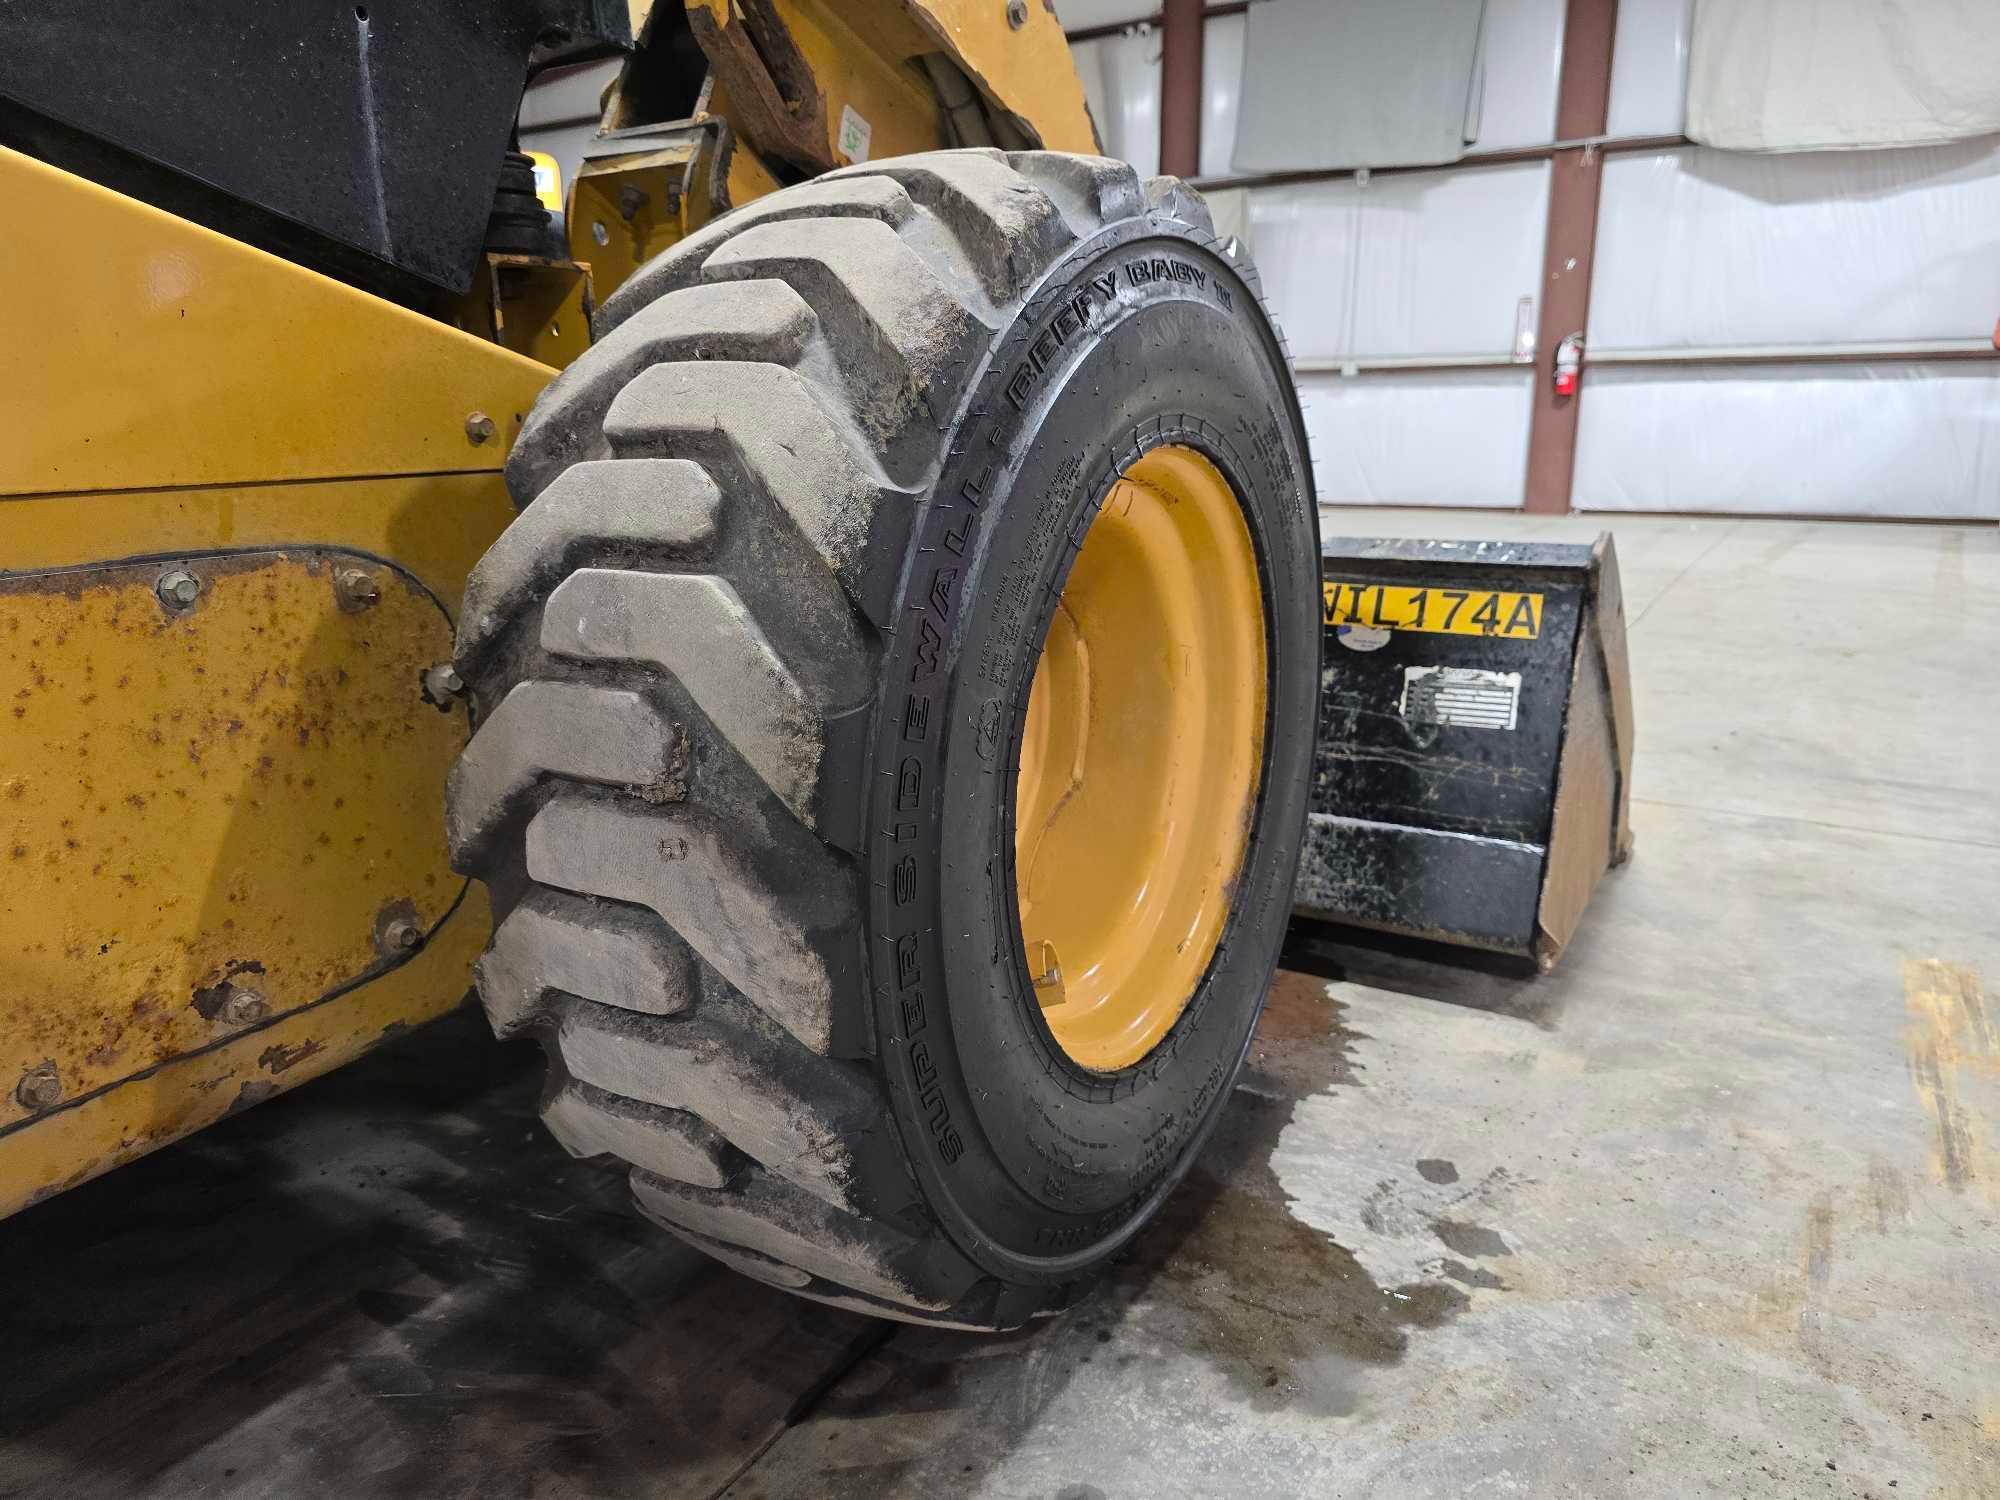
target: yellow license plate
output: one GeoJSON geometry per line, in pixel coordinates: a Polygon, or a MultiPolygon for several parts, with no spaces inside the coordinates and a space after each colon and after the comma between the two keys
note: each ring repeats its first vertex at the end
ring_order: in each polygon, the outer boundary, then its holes
{"type": "Polygon", "coordinates": [[[1421,632],[1487,636],[1531,640],[1539,637],[1543,606],[1542,594],[1432,587],[1419,588],[1324,581],[1324,623],[1421,632]]]}

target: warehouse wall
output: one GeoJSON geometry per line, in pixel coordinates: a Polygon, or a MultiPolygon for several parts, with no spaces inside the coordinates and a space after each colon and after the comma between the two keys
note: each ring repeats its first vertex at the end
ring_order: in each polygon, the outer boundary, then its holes
{"type": "MultiPolygon", "coordinates": [[[[2000,137],[1894,150],[1745,155],[1682,144],[1693,0],[1620,0],[1572,497],[1577,509],[2000,517],[2000,365],[1988,356],[2000,301],[2000,137]]],[[[1564,0],[1487,0],[1481,96],[1465,162],[1435,170],[1363,173],[1244,189],[1245,204],[1219,204],[1246,232],[1296,356],[1324,502],[1503,507],[1522,505],[1534,388],[1533,345],[1550,179],[1547,160],[1479,162],[1479,155],[1548,146],[1554,137],[1564,0]]],[[[1075,48],[1107,150],[1157,171],[1160,35],[1144,25],[1075,48]]],[[[1229,184],[1246,18],[1211,17],[1205,33],[1202,178],[1229,184]]],[[[1071,30],[1143,19],[1153,7],[1127,0],[1056,0],[1071,30]]]]}
{"type": "MultiPolygon", "coordinates": [[[[1548,193],[1548,164],[1539,161],[1386,175],[1354,174],[1323,182],[1246,189],[1247,237],[1296,358],[1321,496],[1327,502],[1518,507],[1522,501],[1533,370],[1515,360],[1523,329],[1532,338],[1548,193]]],[[[1564,0],[1489,0],[1484,41],[1484,89],[1473,151],[1496,151],[1547,144],[1553,137],[1564,0]]],[[[1157,171],[1159,33],[1142,26],[1129,34],[1080,43],[1075,51],[1106,148],[1147,172],[1157,171]]],[[[1204,40],[1205,109],[1201,153],[1203,178],[1230,180],[1246,17],[1210,18],[1204,40]]],[[[1058,0],[1058,11],[1071,28],[1123,20],[1147,7],[1058,0]]]]}
{"type": "Polygon", "coordinates": [[[519,117],[519,136],[522,149],[545,152],[557,160],[566,194],[573,181],[585,150],[596,135],[603,93],[618,76],[621,60],[612,57],[590,63],[549,69],[526,90],[519,117]]]}
{"type": "MultiPolygon", "coordinates": [[[[1572,502],[1578,509],[2000,517],[2000,364],[1987,357],[2000,304],[2000,137],[1897,150],[1750,155],[1683,144],[1693,0],[1619,0],[1588,330],[1589,365],[1579,401],[1572,502]]],[[[1343,173],[1289,184],[1248,184],[1233,168],[1248,18],[1238,10],[1205,24],[1200,172],[1223,223],[1249,240],[1297,358],[1321,495],[1328,502],[1516,508],[1523,504],[1537,370],[1533,365],[1566,0],[1485,0],[1478,104],[1464,162],[1434,169],[1343,173]],[[1480,157],[1540,149],[1544,159],[1484,161],[1480,157]]],[[[1056,0],[1070,30],[1115,29],[1075,44],[1076,61],[1107,151],[1158,171],[1161,39],[1153,0],[1056,0]]],[[[598,63],[531,91],[523,111],[523,141],[556,152],[569,172],[594,126],[597,95],[615,65],[598,63]]]]}

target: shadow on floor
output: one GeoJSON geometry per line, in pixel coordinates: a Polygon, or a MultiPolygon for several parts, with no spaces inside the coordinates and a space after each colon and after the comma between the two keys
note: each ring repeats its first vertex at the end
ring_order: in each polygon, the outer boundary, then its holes
{"type": "Polygon", "coordinates": [[[543,1065],[533,1044],[494,1044],[477,1014],[461,1011],[343,1070],[0,1224],[6,1296],[0,1329],[0,1496],[157,1494],[498,1495],[555,1487],[585,1493],[710,1494],[777,1433],[800,1398],[880,1341],[880,1325],[786,1296],[720,1269],[641,1222],[627,1209],[622,1175],[565,1158],[534,1118],[543,1065]]]}
{"type": "Polygon", "coordinates": [[[1565,973],[1574,966],[1567,957],[1554,973],[1542,974],[1533,961],[1506,954],[1295,917],[1290,926],[1282,961],[1286,968],[1336,980],[1349,980],[1375,988],[1526,1021],[1544,1029],[1553,1029],[1569,993],[1565,973]]]}
{"type": "Polygon", "coordinates": [[[1290,1215],[1270,1158],[1299,1100],[1359,1082],[1341,1009],[1320,977],[1280,972],[1240,1084],[1197,1164],[1161,1214],[1065,1317],[999,1339],[887,1325],[801,1301],[716,1267],[631,1214],[621,1174],[565,1158],[534,1118],[543,1065],[533,1044],[493,1044],[477,1014],[459,1012],[349,1067],[0,1225],[8,1297],[0,1314],[0,1496],[165,1494],[318,1495],[839,1495],[966,1484],[1029,1438],[1046,1406],[1089,1366],[1143,1391],[1149,1339],[1197,1353],[1245,1408],[1332,1416],[1352,1409],[1354,1381],[1466,1304],[1453,1284],[1380,1287],[1343,1246],[1290,1215]]]}

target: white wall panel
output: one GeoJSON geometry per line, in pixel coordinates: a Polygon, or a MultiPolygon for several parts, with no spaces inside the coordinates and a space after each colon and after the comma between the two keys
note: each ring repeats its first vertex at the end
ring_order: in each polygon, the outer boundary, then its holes
{"type": "Polygon", "coordinates": [[[1144,20],[1161,12],[1160,0],[1057,0],[1055,8],[1062,25],[1070,31],[1144,20]]]}
{"type": "MultiPolygon", "coordinates": [[[[1158,172],[1158,150],[1161,42],[1159,31],[1147,27],[1137,34],[1095,39],[1073,45],[1072,52],[1107,154],[1132,162],[1145,176],[1158,172]]],[[[1229,176],[1239,106],[1245,21],[1241,15],[1214,18],[1207,23],[1204,36],[1203,83],[1204,101],[1199,176],[1229,176]]]]}
{"type": "Polygon", "coordinates": [[[607,58],[591,64],[550,69],[525,89],[518,117],[520,146],[522,150],[543,152],[555,158],[561,172],[565,201],[585,148],[594,140],[600,117],[601,95],[621,71],[622,58],[607,58]]]}
{"type": "Polygon", "coordinates": [[[1487,0],[1483,37],[1483,90],[1475,135],[1468,150],[1482,152],[1545,144],[1554,138],[1565,7],[1564,0],[1487,0]]]}
{"type": "Polygon", "coordinates": [[[1395,357],[1475,354],[1508,355],[1513,348],[1519,301],[1538,290],[1550,167],[1544,161],[1515,164],[1255,189],[1250,193],[1251,245],[1271,299],[1298,358],[1395,357]]]}
{"type": "Polygon", "coordinates": [[[1240,100],[1246,20],[1241,14],[1210,19],[1204,29],[1203,72],[1204,103],[1198,173],[1206,178],[1230,175],[1240,100]]]}
{"type": "MultiPolygon", "coordinates": [[[[1545,143],[1553,138],[1565,0],[1488,0],[1483,44],[1484,86],[1474,151],[1498,150],[1545,143]]],[[[1157,161],[1161,40],[1158,30],[1148,27],[1138,34],[1096,39],[1073,45],[1078,70],[1108,152],[1141,165],[1157,161]]],[[[1199,171],[1205,178],[1235,175],[1231,163],[1237,136],[1247,18],[1241,14],[1211,18],[1205,25],[1203,63],[1204,106],[1199,171]]]]}
{"type": "Polygon", "coordinates": [[[1991,140],[1893,151],[1748,156],[1700,148],[1609,155],[1604,168],[1590,322],[1592,347],[1603,349],[1845,343],[1986,337],[2000,314],[2000,146],[1991,140]]]}
{"type": "Polygon", "coordinates": [[[1361,187],[1349,178],[1308,184],[1250,189],[1247,194],[1250,226],[1249,243],[1271,307],[1286,334],[1294,356],[1301,359],[1333,358],[1350,353],[1355,254],[1359,230],[1361,187]]]}
{"type": "Polygon", "coordinates": [[[621,72],[623,57],[612,57],[581,65],[564,65],[545,70],[525,87],[519,112],[519,126],[524,130],[588,120],[594,125],[599,117],[603,93],[621,72]]]}
{"type": "Polygon", "coordinates": [[[1507,355],[1513,348],[1519,298],[1535,296],[1539,286],[1550,168],[1545,162],[1376,177],[1362,189],[1363,225],[1351,351],[1359,355],[1396,356],[1478,353],[1507,355]]]}
{"type": "Polygon", "coordinates": [[[1071,57],[1085,96],[1086,104],[1099,137],[1100,146],[1110,154],[1109,125],[1104,87],[1102,46],[1098,40],[1070,44],[1071,57]]]}
{"type": "Polygon", "coordinates": [[[1925,364],[1593,369],[1586,375],[1581,402],[1574,493],[1577,509],[2000,519],[2000,369],[1991,364],[1925,364]]]}
{"type": "Polygon", "coordinates": [[[1607,134],[1614,136],[1680,135],[1684,132],[1686,89],[1693,0],[1620,0],[1615,27],[1607,134]]]}
{"type": "Polygon", "coordinates": [[[1523,502],[1532,374],[1526,368],[1398,374],[1304,375],[1299,384],[1311,444],[1319,500],[1322,505],[1371,504],[1496,508],[1518,508],[1523,502]]]}
{"type": "Polygon", "coordinates": [[[1155,29],[1142,28],[1134,32],[1075,44],[1072,49],[1088,102],[1106,154],[1130,162],[1144,177],[1158,174],[1161,37],[1155,29]]]}

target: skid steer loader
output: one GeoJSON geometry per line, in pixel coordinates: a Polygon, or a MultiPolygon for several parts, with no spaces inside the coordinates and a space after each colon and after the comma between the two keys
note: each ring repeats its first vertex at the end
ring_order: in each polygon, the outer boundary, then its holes
{"type": "MultiPolygon", "coordinates": [[[[0,983],[0,1213],[15,1211],[327,1070],[478,991],[497,1033],[536,1033],[550,1056],[544,1119],[569,1151],[623,1162],[640,1212],[752,1277],[885,1316],[992,1329],[1047,1311],[1144,1223],[1188,1166],[1231,1088],[1291,915],[1312,786],[1372,758],[1368,684],[1327,686],[1352,713],[1315,764],[1322,642],[1372,587],[1375,631],[1449,558],[1322,558],[1300,409],[1253,270],[1189,189],[1100,156],[1059,21],[1035,0],[410,0],[112,8],[0,3],[0,279],[10,305],[0,444],[0,641],[5,653],[0,983]],[[531,70],[607,53],[624,58],[586,157],[552,215],[510,133],[531,70]]],[[[1549,644],[1561,676],[1605,601],[1600,558],[1473,645],[1549,644]]],[[[1322,915],[1373,889],[1343,833],[1371,830],[1370,861],[1398,857],[1377,808],[1352,802],[1314,814],[1322,915]]],[[[1357,919],[1532,952],[1544,899],[1503,911],[1411,912],[1378,898],[1357,919]]],[[[1547,818],[1458,841],[1557,854],[1547,818]]],[[[1616,853],[1622,729],[1591,838],[1616,853]]],[[[1479,559],[1495,597],[1550,558],[1479,559]]],[[[1436,637],[1420,600],[1394,641],[1436,637]]],[[[1560,725],[1539,770],[1570,776],[1560,725]]]]}

